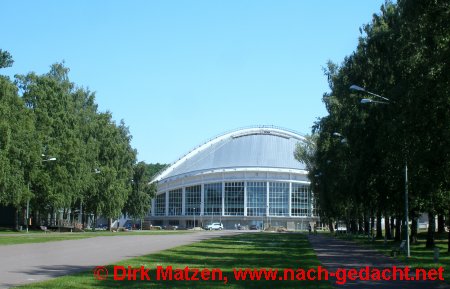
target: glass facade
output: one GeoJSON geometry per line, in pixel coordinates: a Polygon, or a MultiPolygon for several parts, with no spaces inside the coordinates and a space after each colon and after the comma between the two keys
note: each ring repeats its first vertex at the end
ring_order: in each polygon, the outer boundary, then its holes
{"type": "MultiPolygon", "coordinates": [[[[244,216],[244,193],[246,189],[246,201],[247,211],[246,216],[253,217],[262,216],[266,216],[267,208],[269,209],[269,216],[280,217],[309,217],[314,216],[313,200],[309,185],[292,182],[292,191],[289,193],[290,185],[289,181],[283,182],[247,181],[249,182],[237,181],[235,182],[221,182],[204,184],[203,187],[203,215],[208,216],[217,216],[222,215],[222,204],[224,204],[224,216],[244,216]],[[267,189],[268,191],[269,203],[267,203],[267,189]],[[289,213],[289,200],[291,204],[289,213]]],[[[182,187],[157,195],[154,200],[154,216],[178,216],[183,215],[183,196],[182,187]],[[166,213],[166,194],[168,194],[168,204],[166,213]]],[[[201,215],[202,197],[202,186],[199,185],[185,187],[184,214],[188,216],[197,215],[201,215]]]]}
{"type": "Polygon", "coordinates": [[[266,216],[267,198],[267,182],[247,182],[247,216],[266,216]]]}
{"type": "Polygon", "coordinates": [[[204,187],[204,215],[221,215],[222,213],[222,183],[213,183],[211,184],[205,184],[204,187]]]}
{"type": "Polygon", "coordinates": [[[171,216],[181,215],[182,213],[182,188],[170,191],[169,192],[169,200],[168,215],[171,216]]]}
{"type": "Polygon", "coordinates": [[[289,216],[289,183],[285,182],[269,182],[269,214],[272,216],[289,216]]]}
{"type": "Polygon", "coordinates": [[[195,186],[185,187],[185,215],[200,215],[201,197],[201,188],[200,184],[195,186]]]}
{"type": "Polygon", "coordinates": [[[226,182],[225,185],[225,213],[223,214],[230,216],[244,215],[244,182],[226,182]]]}
{"type": "Polygon", "coordinates": [[[307,216],[311,214],[310,210],[309,191],[309,186],[302,184],[293,183],[292,185],[291,206],[291,215],[294,216],[307,216]]]}
{"type": "Polygon", "coordinates": [[[155,198],[155,216],[164,216],[165,214],[165,203],[166,193],[163,193],[159,195],[155,198]]]}

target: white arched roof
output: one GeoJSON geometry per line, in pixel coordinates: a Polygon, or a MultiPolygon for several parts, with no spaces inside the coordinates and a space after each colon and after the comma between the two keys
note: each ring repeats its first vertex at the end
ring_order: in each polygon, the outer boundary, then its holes
{"type": "Polygon", "coordinates": [[[299,134],[292,131],[280,128],[264,126],[241,129],[224,134],[211,140],[196,148],[169,166],[156,176],[152,181],[159,181],[188,174],[221,169],[257,169],[266,168],[270,170],[274,169],[305,170],[305,165],[294,158],[294,153],[297,143],[305,141],[305,138],[299,134]]]}

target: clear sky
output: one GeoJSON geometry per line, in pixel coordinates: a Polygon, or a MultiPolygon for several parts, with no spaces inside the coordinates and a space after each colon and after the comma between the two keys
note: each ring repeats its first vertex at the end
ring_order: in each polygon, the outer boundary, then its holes
{"type": "Polygon", "coordinates": [[[132,144],[138,151],[138,161],[171,163],[196,146],[216,135],[239,127],[264,124],[284,127],[308,134],[314,121],[327,113],[320,98],[329,88],[322,70],[328,60],[339,63],[356,48],[360,27],[370,21],[373,13],[378,13],[385,0],[308,1],[304,0],[280,1],[245,0],[227,1],[199,0],[161,1],[39,1],[3,0],[0,6],[2,10],[0,18],[0,49],[10,51],[15,61],[14,66],[0,72],[11,76],[34,71],[40,74],[48,72],[50,64],[64,60],[70,71],[70,80],[95,92],[100,111],[111,111],[115,120],[124,119],[133,137],[132,144]]]}

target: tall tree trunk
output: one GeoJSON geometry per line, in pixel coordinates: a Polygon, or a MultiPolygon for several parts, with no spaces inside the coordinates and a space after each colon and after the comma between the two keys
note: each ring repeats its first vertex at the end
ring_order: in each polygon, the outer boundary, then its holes
{"type": "Polygon", "coordinates": [[[330,219],[328,222],[329,229],[331,233],[334,233],[334,230],[333,221],[330,219]]]}
{"type": "Polygon", "coordinates": [[[358,220],[359,234],[364,234],[364,222],[363,218],[359,217],[358,220]]]}
{"type": "Polygon", "coordinates": [[[397,217],[396,219],[395,226],[395,241],[400,241],[401,239],[401,218],[397,217]]]}
{"type": "Polygon", "coordinates": [[[372,236],[374,235],[374,231],[373,233],[375,226],[375,218],[372,214],[370,224],[370,235],[372,236]]]}
{"type": "Polygon", "coordinates": [[[410,243],[413,244],[417,244],[418,230],[417,232],[418,224],[418,217],[413,210],[411,218],[412,219],[411,232],[410,243]]]}
{"type": "Polygon", "coordinates": [[[364,230],[366,235],[369,235],[370,233],[370,224],[367,214],[364,214],[364,230]]]}
{"type": "Polygon", "coordinates": [[[448,218],[447,222],[448,221],[449,228],[448,237],[448,253],[450,253],[450,211],[448,217],[448,218]]]}
{"type": "Polygon", "coordinates": [[[391,216],[390,221],[391,237],[394,237],[395,233],[395,217],[393,216],[391,216]]]}
{"type": "Polygon", "coordinates": [[[379,211],[378,209],[376,219],[377,217],[376,224],[376,228],[377,232],[376,233],[376,237],[377,239],[381,239],[383,238],[382,229],[382,215],[380,209],[379,211]]]}
{"type": "Polygon", "coordinates": [[[426,244],[426,248],[434,248],[435,246],[435,228],[436,230],[435,218],[434,214],[431,212],[429,212],[428,215],[429,223],[427,237],[426,244]]]}
{"type": "Polygon", "coordinates": [[[445,231],[445,224],[444,215],[440,214],[438,216],[438,227],[437,231],[439,234],[443,234],[445,231]]]}
{"type": "Polygon", "coordinates": [[[95,232],[95,228],[97,228],[97,212],[95,212],[93,216],[93,221],[92,219],[93,223],[92,225],[95,232]]]}
{"type": "Polygon", "coordinates": [[[19,208],[17,207],[15,208],[14,225],[14,230],[19,231],[19,208]]]}
{"type": "Polygon", "coordinates": [[[390,222],[390,220],[389,216],[385,213],[385,235],[387,240],[391,240],[392,238],[391,230],[389,220],[390,222]]]}
{"type": "Polygon", "coordinates": [[[108,218],[108,228],[111,232],[113,228],[112,227],[112,218],[108,218]]]}
{"type": "Polygon", "coordinates": [[[350,222],[351,229],[351,233],[354,234],[358,233],[357,232],[357,223],[355,219],[352,219],[350,222]]]}

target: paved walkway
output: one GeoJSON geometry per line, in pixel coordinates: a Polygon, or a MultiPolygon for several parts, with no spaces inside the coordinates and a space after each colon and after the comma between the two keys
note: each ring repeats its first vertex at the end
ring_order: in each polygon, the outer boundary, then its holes
{"type": "Polygon", "coordinates": [[[97,237],[78,240],[72,240],[41,243],[10,245],[0,246],[0,288],[7,288],[18,285],[40,281],[81,271],[91,270],[100,265],[112,264],[124,259],[136,257],[187,244],[216,237],[241,233],[237,231],[208,231],[185,234],[153,235],[135,235],[97,237]]]}
{"type": "MultiPolygon", "coordinates": [[[[309,236],[309,240],[315,251],[322,266],[326,267],[330,272],[335,271],[339,268],[349,269],[353,268],[358,269],[366,266],[375,267],[381,269],[394,266],[401,267],[405,267],[399,261],[381,254],[374,250],[363,247],[353,242],[341,240],[320,234],[309,236]]],[[[362,280],[348,281],[343,285],[334,284],[337,288],[366,289],[443,289],[449,289],[450,285],[441,282],[423,281],[360,281],[362,280]]],[[[409,276],[412,277],[411,273],[409,276]]]]}

